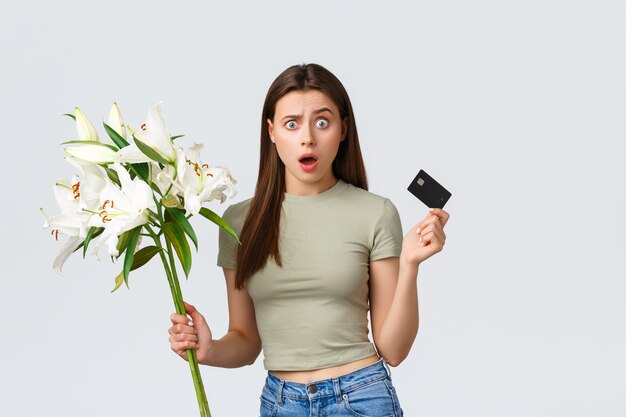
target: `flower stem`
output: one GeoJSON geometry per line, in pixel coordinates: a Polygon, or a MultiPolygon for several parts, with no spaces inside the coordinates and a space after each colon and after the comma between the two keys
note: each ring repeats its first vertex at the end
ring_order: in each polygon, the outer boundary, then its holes
{"type": "MultiPolygon", "coordinates": [[[[207,400],[198,365],[196,351],[188,348],[187,353],[191,371],[195,386],[199,404],[201,410],[205,410],[207,417],[211,417],[207,400]]],[[[179,284],[171,242],[167,239],[165,239],[168,254],[170,262],[171,271],[173,276],[172,280],[174,284],[176,292],[180,297],[180,302],[183,312],[178,314],[186,315],[186,310],[183,303],[181,290],[179,284]]]]}
{"type": "MultiPolygon", "coordinates": [[[[182,293],[180,289],[173,256],[171,243],[165,238],[169,260],[169,264],[162,250],[158,252],[160,256],[165,270],[176,310],[178,314],[186,316],[186,311],[183,300],[182,293]]],[[[186,351],[198,402],[201,417],[211,417],[207,399],[204,389],[197,359],[196,352],[192,349],[187,349],[186,351]]],[[[157,247],[163,248],[159,236],[146,224],[146,228],[152,237],[157,247]]]]}

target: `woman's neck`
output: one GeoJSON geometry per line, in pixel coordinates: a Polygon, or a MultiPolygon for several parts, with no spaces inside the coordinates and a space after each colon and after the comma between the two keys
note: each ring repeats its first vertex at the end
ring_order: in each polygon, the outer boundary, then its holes
{"type": "Polygon", "coordinates": [[[310,182],[304,181],[297,178],[289,173],[286,173],[285,179],[286,193],[296,195],[300,195],[302,196],[319,194],[333,187],[339,181],[333,174],[331,170],[330,174],[316,181],[310,182]]]}

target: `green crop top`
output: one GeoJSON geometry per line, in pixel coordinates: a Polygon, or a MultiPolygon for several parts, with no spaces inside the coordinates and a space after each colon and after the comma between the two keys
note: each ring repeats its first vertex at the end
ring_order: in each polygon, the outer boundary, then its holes
{"type": "MultiPolygon", "coordinates": [[[[333,187],[317,195],[303,196],[285,193],[280,227],[279,248],[284,263],[281,269],[270,256],[265,267],[253,275],[247,283],[247,290],[254,303],[256,318],[264,355],[264,368],[268,370],[311,370],[349,363],[376,353],[375,347],[368,337],[369,279],[369,262],[383,258],[400,256],[403,234],[399,213],[393,203],[388,199],[339,180],[333,187]]],[[[236,270],[237,242],[220,227],[217,266],[236,270]]],[[[222,216],[239,235],[252,199],[247,199],[228,207],[222,216]]]]}

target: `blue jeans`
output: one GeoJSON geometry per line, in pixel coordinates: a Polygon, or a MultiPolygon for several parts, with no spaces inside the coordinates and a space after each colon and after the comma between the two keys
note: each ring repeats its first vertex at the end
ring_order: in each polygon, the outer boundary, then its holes
{"type": "Polygon", "coordinates": [[[268,371],[264,386],[260,398],[260,417],[315,417],[319,416],[382,417],[402,417],[403,413],[390,376],[390,371],[387,363],[381,358],[378,362],[344,375],[337,377],[309,383],[300,383],[285,381],[268,371]]]}

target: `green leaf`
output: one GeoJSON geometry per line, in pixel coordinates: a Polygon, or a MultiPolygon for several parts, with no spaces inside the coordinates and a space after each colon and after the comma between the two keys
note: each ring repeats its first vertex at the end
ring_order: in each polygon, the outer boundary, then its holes
{"type": "Polygon", "coordinates": [[[129,143],[116,131],[108,125],[107,124],[103,122],[103,123],[105,130],[111,139],[117,146],[120,150],[121,149],[129,145],[129,143]]]}
{"type": "Polygon", "coordinates": [[[62,142],[61,145],[70,144],[94,145],[98,146],[107,147],[112,150],[116,152],[119,150],[114,146],[96,141],[86,140],[69,140],[71,141],[62,142]]]}
{"type": "MultiPolygon", "coordinates": [[[[124,281],[124,272],[122,271],[116,276],[115,281],[115,285],[113,289],[112,288],[111,293],[117,290],[121,285],[124,281]]],[[[127,288],[129,288],[127,283],[127,288]]]]}
{"type": "Polygon", "coordinates": [[[124,264],[123,269],[124,281],[128,287],[128,277],[133,261],[135,254],[135,250],[141,229],[143,228],[143,225],[135,228],[131,230],[129,235],[128,242],[126,249],[126,254],[124,260],[124,264]]]}
{"type": "Polygon", "coordinates": [[[198,213],[210,220],[230,234],[241,246],[241,243],[235,232],[229,224],[218,215],[206,207],[202,207],[198,213]]]}
{"type": "Polygon", "coordinates": [[[116,247],[118,251],[118,256],[115,258],[119,258],[124,252],[127,248],[131,235],[135,229],[133,229],[122,233],[118,238],[118,242],[116,247]]]}
{"type": "Polygon", "coordinates": [[[165,165],[169,165],[169,162],[164,158],[156,151],[152,148],[137,138],[133,134],[133,139],[142,153],[143,153],[151,159],[157,162],[159,162],[165,165]]]}
{"type": "Polygon", "coordinates": [[[174,135],[176,136],[171,136],[171,140],[173,141],[178,138],[186,136],[184,135],[174,135]]]}
{"type": "Polygon", "coordinates": [[[150,182],[149,179],[149,170],[148,163],[133,163],[135,164],[130,164],[133,169],[138,174],[140,178],[146,182],[150,182]]]}
{"type": "Polygon", "coordinates": [[[188,220],[185,216],[182,210],[176,208],[172,208],[166,207],[166,211],[169,211],[172,215],[174,219],[183,230],[192,240],[197,252],[198,248],[198,244],[196,235],[191,225],[188,220]]]}
{"type": "MultiPolygon", "coordinates": [[[[107,124],[103,122],[105,130],[113,142],[121,149],[130,145],[123,137],[107,124]]],[[[148,182],[149,172],[148,163],[135,163],[130,165],[136,174],[144,181],[148,182]]]]}
{"type": "Polygon", "coordinates": [[[110,180],[116,184],[121,187],[121,183],[119,179],[119,177],[116,171],[103,165],[100,165],[105,171],[110,180]]]}
{"type": "MultiPolygon", "coordinates": [[[[100,235],[104,230],[104,228],[97,228],[95,229],[99,229],[92,234],[91,239],[92,239],[100,235]]],[[[84,246],[86,240],[85,238],[85,241],[81,242],[79,246],[76,247],[76,249],[74,249],[73,253],[80,249],[80,248],[84,246]]]]}
{"type": "Polygon", "coordinates": [[[85,258],[87,250],[89,244],[91,239],[96,237],[101,234],[104,230],[104,228],[102,227],[98,227],[92,226],[87,233],[86,237],[82,244],[83,248],[83,258],[85,258]]]}
{"type": "MultiPolygon", "coordinates": [[[[139,268],[149,261],[154,255],[163,250],[163,248],[159,248],[155,246],[149,246],[141,249],[134,254],[134,257],[130,271],[132,271],[139,268]]],[[[124,270],[116,276],[115,281],[115,285],[111,292],[113,292],[117,290],[125,280],[124,277],[124,270]]],[[[127,281],[126,283],[127,288],[129,288],[127,281]]]]}
{"type": "Polygon", "coordinates": [[[169,194],[164,197],[161,198],[161,202],[165,207],[170,208],[177,208],[179,209],[184,210],[184,206],[181,204],[179,199],[175,196],[171,194],[169,194]]]}
{"type": "Polygon", "coordinates": [[[163,214],[163,218],[165,222],[172,222],[173,220],[171,212],[164,210],[163,214]]]}
{"type": "Polygon", "coordinates": [[[161,191],[156,183],[152,182],[149,183],[149,184],[153,191],[155,191],[158,195],[162,195],[162,191],[161,191]]]}
{"type": "Polygon", "coordinates": [[[76,119],[75,115],[71,114],[63,114],[64,116],[68,116],[72,118],[74,120],[76,119]]]}
{"type": "Polygon", "coordinates": [[[186,277],[188,277],[191,267],[192,258],[191,257],[191,252],[183,230],[174,222],[170,221],[163,224],[162,229],[166,237],[171,243],[173,245],[184,271],[186,277]]]}
{"type": "Polygon", "coordinates": [[[164,249],[156,246],[148,246],[141,249],[135,253],[134,258],[132,265],[130,269],[131,271],[139,268],[145,264],[155,255],[164,249]]]}

